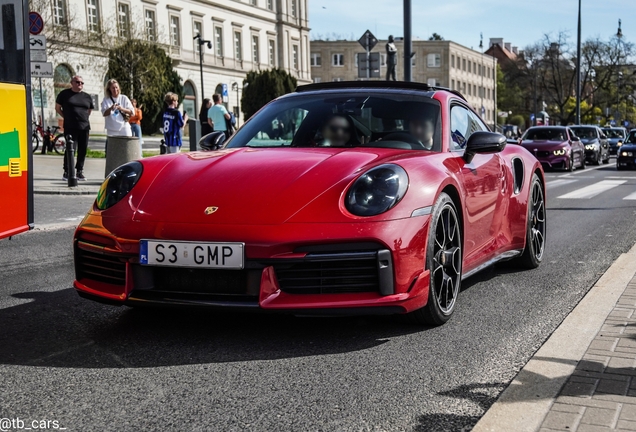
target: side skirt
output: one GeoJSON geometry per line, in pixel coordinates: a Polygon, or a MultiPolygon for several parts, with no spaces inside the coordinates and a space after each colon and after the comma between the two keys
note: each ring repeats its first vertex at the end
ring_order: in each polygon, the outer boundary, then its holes
{"type": "Polygon", "coordinates": [[[468,272],[462,274],[462,281],[487,268],[497,263],[497,262],[509,260],[517,257],[523,254],[523,250],[513,250],[502,253],[473,269],[468,272]]]}

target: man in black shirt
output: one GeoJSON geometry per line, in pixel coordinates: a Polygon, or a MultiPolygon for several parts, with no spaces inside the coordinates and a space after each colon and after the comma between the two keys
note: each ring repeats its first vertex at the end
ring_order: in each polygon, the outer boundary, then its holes
{"type": "MultiPolygon", "coordinates": [[[[89,94],[82,91],[84,83],[82,77],[78,76],[74,76],[71,80],[71,88],[63,90],[57,95],[55,108],[56,112],[65,120],[63,125],[65,136],[67,140],[71,137],[75,143],[75,147],[77,151],[76,176],[78,180],[85,181],[86,179],[83,173],[83,168],[87,150],[90,127],[89,117],[94,107],[93,101],[89,94]]],[[[66,159],[64,157],[64,172],[63,179],[67,181],[68,175],[68,169],[66,159]]]]}

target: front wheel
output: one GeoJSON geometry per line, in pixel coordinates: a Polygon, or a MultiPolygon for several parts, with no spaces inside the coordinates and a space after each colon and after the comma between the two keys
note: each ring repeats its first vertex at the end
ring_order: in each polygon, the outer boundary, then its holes
{"type": "Polygon", "coordinates": [[[66,147],[66,142],[65,138],[63,134],[58,134],[54,139],[52,145],[56,153],[63,155],[65,153],[66,147]]]}
{"type": "Polygon", "coordinates": [[[571,154],[569,158],[569,164],[567,170],[569,172],[573,172],[575,168],[574,167],[574,156],[571,154]]]}
{"type": "Polygon", "coordinates": [[[524,267],[530,269],[537,268],[541,263],[543,259],[545,248],[546,222],[546,211],[543,187],[538,175],[534,174],[531,184],[528,200],[527,214],[528,216],[526,228],[526,245],[523,254],[518,260],[519,264],[524,267]]]}
{"type": "Polygon", "coordinates": [[[583,155],[581,156],[580,157],[580,169],[585,169],[586,167],[586,163],[585,156],[583,155]]]}
{"type": "Polygon", "coordinates": [[[450,319],[456,307],[456,302],[460,289],[463,256],[462,251],[461,228],[457,211],[454,203],[446,193],[441,193],[436,202],[430,224],[425,265],[429,272],[429,293],[427,306],[408,314],[411,320],[417,324],[442,325],[450,319]]]}
{"type": "Polygon", "coordinates": [[[39,137],[37,133],[33,133],[32,136],[32,152],[34,152],[35,153],[39,147],[40,143],[40,141],[39,137]]]}

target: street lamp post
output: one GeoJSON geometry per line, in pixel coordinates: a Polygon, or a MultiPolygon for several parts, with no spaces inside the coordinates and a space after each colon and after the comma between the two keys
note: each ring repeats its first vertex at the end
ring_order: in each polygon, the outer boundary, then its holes
{"type": "Polygon", "coordinates": [[[201,101],[205,96],[204,88],[203,65],[203,45],[207,45],[208,49],[212,49],[211,41],[207,40],[203,40],[202,36],[198,33],[193,39],[197,41],[199,48],[199,62],[200,68],[201,90],[201,101]]]}
{"type": "Polygon", "coordinates": [[[413,55],[412,48],[412,7],[411,0],[404,0],[403,4],[404,26],[404,81],[408,82],[412,80],[412,68],[411,59],[413,55]]]}
{"type": "Polygon", "coordinates": [[[483,48],[483,33],[480,33],[480,42],[479,47],[481,51],[481,90],[480,88],[481,104],[480,113],[482,117],[485,115],[484,98],[485,89],[484,88],[484,71],[483,48]]]}
{"type": "MultiPolygon", "coordinates": [[[[619,70],[617,72],[617,104],[616,111],[618,119],[623,120],[621,116],[620,107],[621,91],[621,87],[623,76],[623,72],[619,70]]],[[[618,46],[619,50],[618,55],[617,68],[620,69],[620,60],[622,39],[623,33],[622,35],[621,20],[620,18],[618,21],[618,29],[616,35],[618,39],[618,46]]]]}
{"type": "Polygon", "coordinates": [[[580,108],[581,104],[581,0],[578,0],[578,15],[577,38],[577,48],[576,71],[576,124],[581,124],[581,112],[580,108]]]}

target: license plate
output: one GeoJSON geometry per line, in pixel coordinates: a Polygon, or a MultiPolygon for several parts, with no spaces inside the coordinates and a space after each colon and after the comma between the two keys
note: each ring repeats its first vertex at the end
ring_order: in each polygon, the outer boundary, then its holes
{"type": "Polygon", "coordinates": [[[244,243],[201,243],[173,241],[140,240],[140,264],[144,265],[205,268],[244,269],[244,243]]]}

